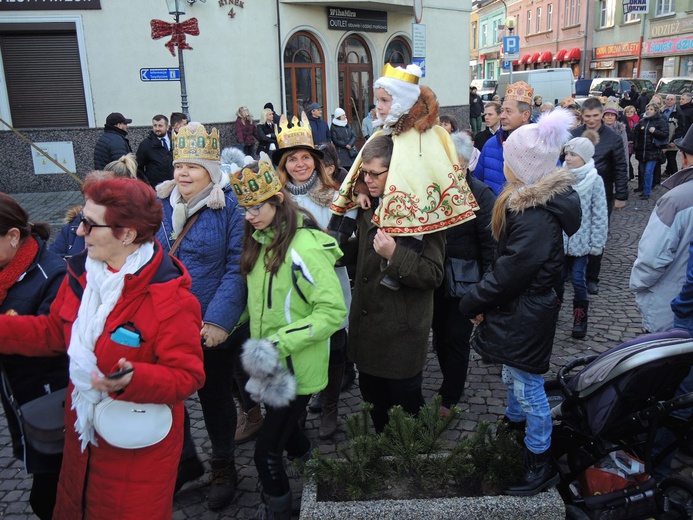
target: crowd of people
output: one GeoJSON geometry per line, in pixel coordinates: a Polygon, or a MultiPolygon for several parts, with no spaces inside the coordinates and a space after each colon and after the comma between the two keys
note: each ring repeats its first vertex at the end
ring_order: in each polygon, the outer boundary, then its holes
{"type": "Polygon", "coordinates": [[[558,317],[569,279],[573,290],[573,338],[586,338],[590,295],[599,294],[599,272],[612,210],[625,207],[632,153],[638,161],[644,199],[652,193],[656,165],[683,153],[683,171],[668,170],[664,194],[643,236],[630,280],[647,332],[690,326],[687,252],[693,238],[693,173],[693,133],[682,108],[649,100],[642,114],[591,97],[581,106],[548,106],[524,81],[509,85],[503,100],[472,107],[473,128],[463,129],[455,117],[440,113],[434,92],[419,83],[422,69],[386,67],[374,86],[375,102],[361,129],[367,140],[360,150],[343,109],[335,109],[330,129],[317,102],[290,121],[267,103],[256,126],[246,106],[238,109],[235,127],[238,146],[221,150],[219,131],[174,115],[153,117],[151,133],[133,155],[126,138],[129,119],[113,112],[95,151],[95,167],[83,184],[84,205],[70,210],[57,240],[48,247],[49,227],[28,221],[28,215],[11,197],[0,194],[0,354],[3,403],[16,455],[34,476],[30,501],[38,518],[171,518],[174,493],[206,472],[194,444],[185,400],[197,391],[211,447],[209,509],[227,508],[237,492],[236,444],[255,438],[254,461],[262,491],[259,518],[289,519],[295,507],[283,458],[309,460],[314,445],[302,430],[308,408],[321,412],[318,439],[331,440],[339,427],[339,395],[358,369],[358,384],[376,432],[384,431],[393,405],[415,415],[424,403],[422,388],[430,331],[442,375],[440,416],[447,417],[463,397],[471,347],[489,362],[501,365],[507,400],[504,421],[522,435],[525,453],[523,475],[504,492],[520,496],[534,495],[559,481],[550,453],[552,421],[542,375],[548,371],[558,317]],[[63,455],[43,453],[28,441],[16,407],[66,387],[63,455]],[[132,446],[109,430],[103,417],[129,424],[133,419],[109,405],[120,402],[158,406],[155,419],[165,433],[132,446]]]}

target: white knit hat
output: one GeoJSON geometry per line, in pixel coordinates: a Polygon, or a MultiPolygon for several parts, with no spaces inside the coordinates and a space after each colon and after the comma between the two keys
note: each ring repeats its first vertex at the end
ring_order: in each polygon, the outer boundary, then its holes
{"type": "Polygon", "coordinates": [[[563,149],[563,154],[571,152],[578,156],[586,163],[593,158],[595,151],[595,146],[599,141],[599,136],[594,130],[586,130],[581,137],[577,137],[572,139],[566,143],[563,149]]]}
{"type": "Polygon", "coordinates": [[[377,80],[374,84],[374,88],[382,88],[388,92],[393,98],[391,107],[387,118],[383,121],[379,119],[374,122],[374,126],[379,126],[384,124],[389,125],[394,124],[401,116],[405,114],[411,109],[418,99],[420,95],[420,88],[418,84],[418,80],[422,75],[422,71],[419,66],[411,64],[404,69],[400,67],[394,68],[387,64],[383,71],[384,75],[377,80]]]}
{"type": "Polygon", "coordinates": [[[345,111],[341,108],[339,107],[334,110],[334,118],[338,118],[344,115],[346,115],[345,111]]]}
{"type": "Polygon", "coordinates": [[[536,124],[524,125],[513,131],[506,141],[503,148],[504,162],[517,178],[525,184],[532,184],[547,175],[555,171],[562,148],[570,136],[569,130],[574,123],[574,117],[571,112],[560,108],[556,109],[542,116],[536,124]]]}

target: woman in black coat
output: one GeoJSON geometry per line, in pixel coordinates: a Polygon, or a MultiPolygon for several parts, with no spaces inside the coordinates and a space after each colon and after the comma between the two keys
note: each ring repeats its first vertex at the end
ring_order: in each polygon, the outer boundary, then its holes
{"type": "Polygon", "coordinates": [[[643,190],[640,198],[645,200],[649,199],[652,187],[654,170],[660,164],[664,162],[664,156],[661,150],[663,146],[667,146],[669,132],[667,122],[661,117],[659,105],[655,103],[649,103],[646,107],[645,113],[633,130],[633,152],[639,163],[638,168],[639,176],[644,179],[643,190]]]}
{"type": "MultiPolygon", "coordinates": [[[[492,189],[487,185],[476,179],[468,172],[466,178],[472,192],[479,206],[474,219],[446,230],[446,244],[445,279],[434,295],[433,334],[433,343],[444,379],[438,392],[442,399],[441,415],[448,416],[451,407],[457,405],[463,394],[469,361],[470,341],[473,325],[459,310],[459,303],[464,291],[480,280],[482,275],[491,265],[494,257],[495,241],[492,236],[490,225],[495,196],[492,189]],[[472,267],[462,272],[458,271],[455,277],[455,267],[472,267]],[[460,280],[464,283],[455,283],[455,279],[460,280]]],[[[464,132],[454,132],[451,136],[456,146],[462,168],[466,169],[474,149],[471,138],[464,132]]]]}
{"type": "Polygon", "coordinates": [[[257,126],[257,137],[259,142],[258,147],[258,154],[262,151],[271,156],[272,152],[277,149],[277,140],[274,125],[274,113],[272,109],[266,108],[261,112],[260,122],[257,126]]]}
{"type": "MultiPolygon", "coordinates": [[[[57,293],[66,271],[66,263],[58,256],[48,251],[46,242],[50,234],[50,227],[44,223],[29,224],[27,214],[13,198],[0,192],[0,314],[37,315],[48,314],[50,306],[57,293]]],[[[25,460],[26,472],[34,474],[29,502],[35,514],[42,520],[51,518],[57,490],[58,477],[63,455],[46,455],[32,449],[30,445],[23,441],[19,421],[9,399],[12,394],[19,406],[47,394],[68,386],[68,357],[64,354],[56,357],[28,357],[16,355],[1,355],[2,374],[1,397],[13,444],[13,455],[19,460],[25,460]]]]}
{"type": "Polygon", "coordinates": [[[357,152],[355,145],[356,135],[348,123],[346,115],[343,109],[337,108],[335,111],[330,130],[332,142],[337,148],[341,165],[346,169],[349,170],[355,159],[357,152]]]}

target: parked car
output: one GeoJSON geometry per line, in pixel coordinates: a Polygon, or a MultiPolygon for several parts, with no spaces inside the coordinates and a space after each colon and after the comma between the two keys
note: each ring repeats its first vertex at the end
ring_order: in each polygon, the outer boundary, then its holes
{"type": "Polygon", "coordinates": [[[593,80],[591,79],[578,79],[575,83],[575,101],[581,106],[583,101],[589,97],[591,85],[593,80]]]}
{"type": "Polygon", "coordinates": [[[477,93],[482,99],[486,100],[490,100],[493,95],[494,95],[497,83],[497,80],[493,79],[476,79],[472,80],[470,86],[477,88],[477,93]],[[491,95],[486,99],[484,97],[485,95],[491,95]]]}
{"type": "Polygon", "coordinates": [[[665,78],[661,78],[657,84],[656,89],[656,93],[661,95],[663,97],[669,94],[674,94],[677,98],[677,102],[679,102],[681,94],[686,93],[693,93],[693,78],[689,77],[667,77],[665,78]]]}
{"type": "Polygon", "coordinates": [[[625,78],[611,77],[609,78],[596,78],[592,80],[589,95],[595,97],[602,96],[603,91],[610,85],[615,92],[617,97],[622,97],[624,93],[631,91],[631,85],[635,85],[635,91],[641,94],[646,91],[653,95],[655,90],[653,83],[647,79],[625,78]]]}
{"type": "MultiPolygon", "coordinates": [[[[524,81],[534,88],[534,95],[541,95],[544,101],[552,102],[556,104],[567,97],[575,97],[575,82],[572,70],[568,68],[548,68],[542,69],[512,72],[512,82],[524,81]]],[[[497,92],[503,99],[510,81],[509,73],[502,73],[499,78],[497,88],[497,92]]]]}

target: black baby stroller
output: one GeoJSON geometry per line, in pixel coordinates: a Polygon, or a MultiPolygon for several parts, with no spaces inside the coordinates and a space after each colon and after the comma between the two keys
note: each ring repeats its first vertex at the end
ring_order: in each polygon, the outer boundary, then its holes
{"type": "Polygon", "coordinates": [[[692,421],[677,416],[675,412],[693,407],[693,393],[678,395],[679,385],[693,367],[693,340],[685,330],[673,330],[668,332],[644,335],[615,347],[604,353],[575,360],[560,370],[553,391],[547,382],[547,392],[556,405],[553,409],[554,425],[552,437],[552,453],[559,467],[560,481],[558,488],[565,502],[568,519],[683,519],[693,518],[693,481],[680,477],[665,478],[658,485],[651,476],[655,467],[682,444],[693,439],[692,421]],[[624,485],[594,491],[602,475],[606,477],[600,484],[617,482],[624,485]],[[579,367],[583,367],[576,374],[570,373],[579,367]]]}

